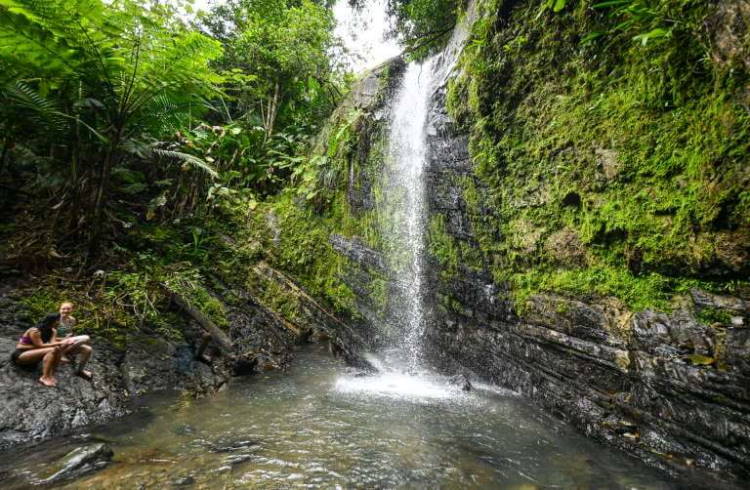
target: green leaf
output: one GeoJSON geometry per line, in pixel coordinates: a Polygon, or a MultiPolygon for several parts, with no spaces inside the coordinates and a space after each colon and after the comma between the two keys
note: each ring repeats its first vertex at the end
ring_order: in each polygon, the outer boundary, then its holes
{"type": "Polygon", "coordinates": [[[698,354],[693,354],[686,357],[694,366],[705,366],[713,364],[716,360],[714,358],[698,354]]]}
{"type": "Polygon", "coordinates": [[[207,162],[193,155],[177,151],[158,149],[153,149],[154,153],[158,155],[179,160],[202,170],[209,174],[213,178],[218,178],[218,172],[207,162]]]}
{"type": "Polygon", "coordinates": [[[659,39],[671,36],[671,29],[656,28],[646,33],[634,36],[632,40],[639,41],[644,46],[651,40],[655,39],[659,39]]]}

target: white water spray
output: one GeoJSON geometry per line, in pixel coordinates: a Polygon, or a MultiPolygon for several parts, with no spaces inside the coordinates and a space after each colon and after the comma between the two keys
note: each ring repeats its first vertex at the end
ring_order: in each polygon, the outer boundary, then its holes
{"type": "Polygon", "coordinates": [[[391,317],[402,317],[400,324],[401,334],[396,339],[411,371],[417,369],[421,363],[421,346],[425,319],[423,291],[423,260],[425,244],[424,232],[426,211],[425,206],[424,171],[427,153],[426,138],[426,126],[430,89],[432,85],[431,59],[424,66],[414,63],[409,64],[404,74],[401,86],[394,101],[389,142],[389,166],[385,184],[383,200],[388,214],[387,225],[381,232],[389,245],[388,256],[389,266],[399,287],[393,306],[397,311],[391,317]]]}
{"type": "Polygon", "coordinates": [[[416,371],[422,369],[423,341],[426,326],[424,257],[428,211],[426,205],[425,173],[428,151],[428,132],[430,108],[435,92],[445,84],[454,67],[474,19],[475,11],[472,3],[462,21],[457,26],[446,48],[421,64],[411,62],[407,67],[393,104],[389,144],[390,163],[384,189],[384,205],[389,215],[381,232],[389,246],[387,251],[389,266],[395,276],[401,298],[397,298],[392,304],[399,310],[393,317],[401,317],[402,334],[396,341],[410,371],[416,371]]]}
{"type": "Polygon", "coordinates": [[[426,323],[424,258],[428,210],[426,205],[425,172],[429,148],[428,142],[429,118],[436,90],[442,88],[450,75],[475,17],[473,1],[444,50],[421,63],[408,63],[391,106],[391,113],[387,167],[383,180],[383,194],[379,200],[380,211],[386,218],[380,220],[382,236],[386,244],[384,252],[397,292],[391,299],[390,318],[396,323],[389,330],[393,348],[382,354],[382,363],[376,376],[340,378],[336,384],[336,391],[348,393],[376,393],[382,396],[427,399],[455,398],[463,393],[454,386],[447,385],[443,378],[430,373],[423,364],[423,346],[426,323]]]}

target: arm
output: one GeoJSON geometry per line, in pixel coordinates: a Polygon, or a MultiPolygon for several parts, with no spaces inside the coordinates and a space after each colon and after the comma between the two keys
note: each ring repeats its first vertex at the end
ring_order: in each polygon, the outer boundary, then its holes
{"type": "Polygon", "coordinates": [[[53,331],[53,335],[49,343],[43,343],[39,330],[35,328],[29,332],[29,336],[32,342],[32,345],[37,348],[50,347],[58,346],[62,344],[62,342],[56,340],[56,331],[53,331]]]}

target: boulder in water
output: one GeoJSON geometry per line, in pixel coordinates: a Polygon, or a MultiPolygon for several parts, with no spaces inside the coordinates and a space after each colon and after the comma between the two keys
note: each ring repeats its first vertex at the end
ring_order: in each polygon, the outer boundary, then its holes
{"type": "Polygon", "coordinates": [[[464,374],[460,374],[453,376],[449,379],[449,383],[453,385],[458,386],[464,391],[466,392],[470,391],[473,387],[468,377],[464,374]]]}
{"type": "Polygon", "coordinates": [[[105,443],[96,443],[83,446],[77,447],[65,455],[59,463],[60,469],[47,478],[38,481],[37,484],[46,485],[72,479],[78,478],[84,475],[101,469],[108,465],[112,458],[114,453],[110,446],[105,443]]]}

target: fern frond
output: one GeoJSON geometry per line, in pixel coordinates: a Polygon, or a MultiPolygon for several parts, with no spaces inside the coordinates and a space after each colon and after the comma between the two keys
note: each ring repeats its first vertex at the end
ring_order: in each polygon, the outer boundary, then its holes
{"type": "Polygon", "coordinates": [[[202,170],[209,174],[213,178],[218,178],[219,175],[215,168],[201,158],[185,153],[171,150],[155,149],[152,151],[157,155],[182,161],[202,170]]]}
{"type": "Polygon", "coordinates": [[[32,119],[41,124],[48,130],[59,131],[66,131],[69,127],[68,122],[61,114],[55,105],[49,100],[41,95],[29,85],[21,81],[17,81],[16,83],[7,85],[3,91],[5,96],[12,101],[18,106],[29,111],[34,115],[32,119]]]}

